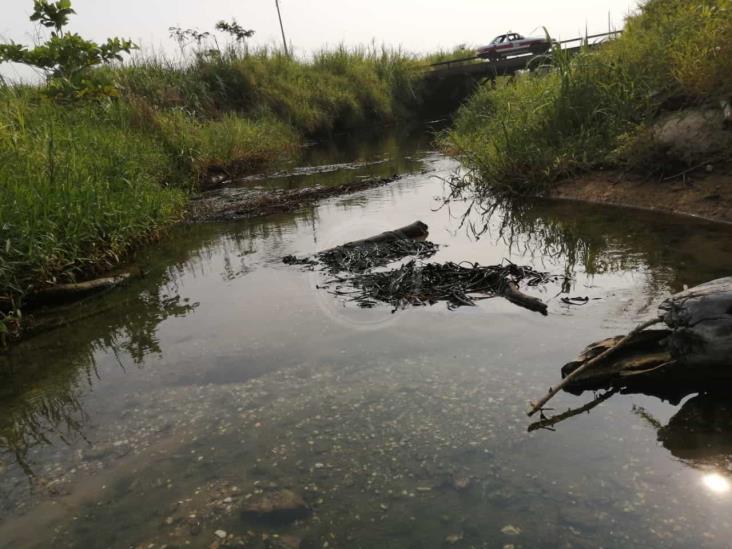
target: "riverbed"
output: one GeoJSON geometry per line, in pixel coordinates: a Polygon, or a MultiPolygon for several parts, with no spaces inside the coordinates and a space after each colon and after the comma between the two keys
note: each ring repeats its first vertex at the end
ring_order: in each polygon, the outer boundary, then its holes
{"type": "MultiPolygon", "coordinates": [[[[483,216],[465,200],[445,204],[447,178],[459,172],[459,164],[432,149],[430,136],[421,130],[312,148],[297,162],[273,175],[250,178],[231,184],[238,188],[287,189],[399,174],[391,184],[328,199],[295,211],[232,223],[177,226],[160,244],[132,258],[144,274],[123,288],[68,310],[68,324],[30,337],[0,357],[0,547],[305,547],[729,547],[732,531],[732,398],[693,395],[676,404],[645,395],[616,395],[590,411],[545,430],[528,431],[527,405],[559,380],[559,369],[593,341],[623,333],[655,313],[655,307],[672,292],[731,273],[732,228],[675,216],[573,203],[537,202],[483,216]],[[440,251],[428,261],[513,262],[571,279],[524,290],[550,304],[546,318],[496,297],[452,311],[444,304],[395,311],[388,305],[366,309],[322,289],[326,274],[281,263],[284,255],[304,255],[416,221],[424,221],[440,251]],[[249,502],[285,488],[301,497],[313,513],[296,521],[277,524],[241,514],[249,502]],[[562,297],[589,297],[585,305],[568,305],[562,297]]],[[[558,412],[584,405],[594,396],[560,394],[551,404],[558,412]]]]}

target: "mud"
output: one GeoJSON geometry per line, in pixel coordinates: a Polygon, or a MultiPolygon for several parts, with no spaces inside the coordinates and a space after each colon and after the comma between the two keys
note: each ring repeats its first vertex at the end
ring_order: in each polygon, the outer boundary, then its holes
{"type": "Polygon", "coordinates": [[[712,221],[732,224],[732,172],[707,174],[705,167],[695,172],[680,175],[676,180],[664,181],[653,181],[610,172],[597,172],[560,183],[550,194],[550,198],[574,200],[686,215],[712,221]]]}

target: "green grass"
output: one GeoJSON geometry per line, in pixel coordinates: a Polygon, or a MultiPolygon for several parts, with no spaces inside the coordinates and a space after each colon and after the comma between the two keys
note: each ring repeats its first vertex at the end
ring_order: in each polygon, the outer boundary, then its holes
{"type": "Polygon", "coordinates": [[[375,47],[348,49],[342,46],[333,50],[317,52],[309,63],[290,57],[276,50],[263,49],[243,53],[237,50],[226,50],[218,57],[197,56],[195,60],[182,66],[157,57],[141,58],[116,74],[127,95],[140,98],[157,109],[182,109],[196,116],[208,119],[232,111],[250,118],[270,117],[285,122],[300,133],[312,136],[378,122],[387,123],[412,113],[420,98],[417,68],[420,62],[398,50],[379,49],[375,47]]]}
{"type": "Polygon", "coordinates": [[[650,0],[628,19],[624,35],[597,50],[583,52],[571,59],[561,54],[556,55],[556,70],[546,75],[523,75],[511,81],[504,81],[497,91],[482,87],[460,112],[454,127],[444,141],[445,147],[464,158],[470,170],[466,183],[496,192],[510,194],[534,194],[544,192],[559,179],[599,167],[646,168],[658,159],[660,145],[649,139],[649,129],[663,108],[671,102],[692,105],[716,102],[732,93],[732,3],[728,0],[650,0]]]}
{"type": "Polygon", "coordinates": [[[0,285],[5,304],[13,298],[18,306],[22,296],[36,288],[59,281],[73,280],[75,276],[113,263],[134,244],[155,236],[162,226],[176,218],[184,203],[185,191],[167,184],[174,169],[171,159],[150,136],[134,131],[130,123],[129,110],[125,104],[89,105],[68,109],[61,108],[39,97],[33,89],[5,89],[0,92],[0,243],[0,285]]]}
{"type": "Polygon", "coordinates": [[[425,63],[429,64],[433,64],[469,58],[476,56],[476,50],[463,44],[455,47],[451,50],[440,50],[427,55],[424,59],[425,63]]]}
{"type": "Polygon", "coordinates": [[[120,68],[104,68],[119,85],[120,97],[100,102],[58,104],[45,97],[40,87],[0,85],[0,338],[17,319],[26,296],[44,286],[76,280],[113,265],[130,249],[157,236],[164,227],[180,218],[188,194],[212,171],[225,171],[232,175],[267,169],[295,152],[306,137],[323,137],[335,131],[392,122],[415,113],[420,103],[418,60],[401,52],[374,48],[340,49],[319,52],[310,61],[295,60],[277,51],[227,49],[218,57],[197,56],[183,63],[157,57],[138,59],[120,68]]]}

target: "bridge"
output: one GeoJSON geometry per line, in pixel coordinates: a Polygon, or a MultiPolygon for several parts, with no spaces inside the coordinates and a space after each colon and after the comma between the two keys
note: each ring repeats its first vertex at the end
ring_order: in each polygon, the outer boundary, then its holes
{"type": "MultiPolygon", "coordinates": [[[[491,60],[473,56],[436,63],[429,66],[423,75],[428,82],[423,99],[425,112],[436,116],[446,114],[456,108],[472,95],[479,84],[488,80],[495,80],[496,77],[510,75],[522,70],[531,70],[552,63],[551,52],[542,55],[527,54],[512,56],[497,60],[491,60]]],[[[595,48],[600,46],[607,40],[623,32],[615,31],[555,42],[556,47],[560,47],[569,55],[575,55],[584,48],[595,48]]]]}
{"type": "MultiPolygon", "coordinates": [[[[425,76],[429,79],[444,79],[458,77],[467,77],[480,80],[487,79],[492,79],[498,76],[512,75],[520,70],[531,69],[551,63],[551,53],[536,55],[530,53],[521,55],[512,56],[497,60],[491,60],[473,56],[431,64],[425,76]]],[[[609,39],[621,33],[623,31],[614,31],[606,33],[591,35],[555,42],[556,47],[561,47],[568,55],[573,55],[585,48],[596,48],[609,39]]]]}

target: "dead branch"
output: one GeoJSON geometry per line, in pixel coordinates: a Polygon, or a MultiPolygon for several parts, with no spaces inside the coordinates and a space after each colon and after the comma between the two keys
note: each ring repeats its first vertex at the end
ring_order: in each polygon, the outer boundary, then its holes
{"type": "Polygon", "coordinates": [[[568,384],[582,373],[608,357],[621,348],[638,333],[649,327],[663,322],[662,318],[658,317],[641,324],[620,340],[617,344],[586,363],[569,374],[562,380],[560,384],[553,388],[549,388],[548,394],[538,401],[530,403],[530,409],[527,415],[530,417],[543,408],[545,404],[564,388],[568,384]]]}

